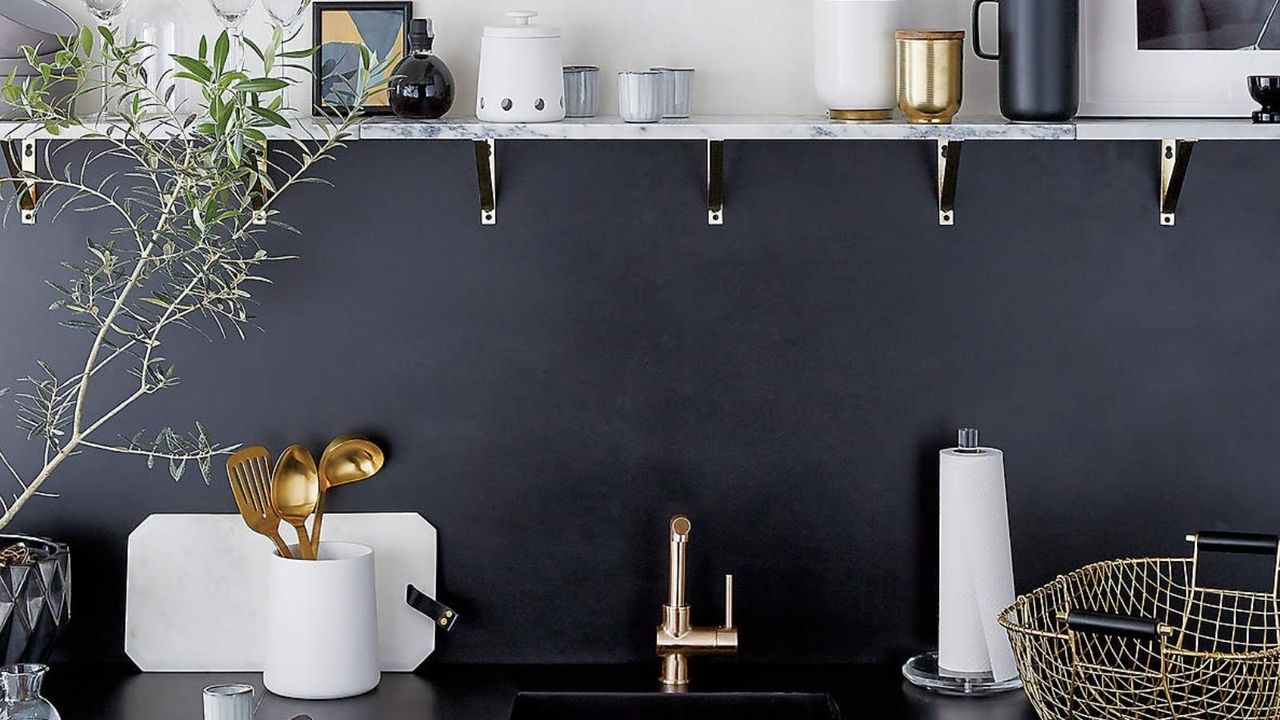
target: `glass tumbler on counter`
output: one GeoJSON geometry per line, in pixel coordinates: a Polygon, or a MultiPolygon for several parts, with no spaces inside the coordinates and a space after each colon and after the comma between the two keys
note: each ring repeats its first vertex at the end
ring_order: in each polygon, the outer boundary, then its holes
{"type": "Polygon", "coordinates": [[[254,687],[243,684],[224,684],[208,686],[203,691],[203,700],[204,720],[252,720],[254,711],[254,687]]]}
{"type": "Polygon", "coordinates": [[[654,71],[624,71],[618,73],[618,92],[619,114],[626,123],[653,123],[661,120],[663,112],[662,85],[662,73],[654,71]]]}
{"type": "Polygon", "coordinates": [[[599,103],[598,84],[599,67],[584,65],[564,66],[565,102],[566,118],[588,118],[597,116],[599,103]]]}
{"type": "Polygon", "coordinates": [[[662,67],[655,67],[651,70],[662,73],[663,118],[682,119],[690,117],[692,110],[693,81],[695,72],[694,68],[662,67]]]}
{"type": "Polygon", "coordinates": [[[41,664],[25,663],[6,666],[0,669],[0,684],[3,688],[3,697],[0,701],[0,720],[60,720],[60,714],[42,695],[42,684],[49,667],[41,664]]]}

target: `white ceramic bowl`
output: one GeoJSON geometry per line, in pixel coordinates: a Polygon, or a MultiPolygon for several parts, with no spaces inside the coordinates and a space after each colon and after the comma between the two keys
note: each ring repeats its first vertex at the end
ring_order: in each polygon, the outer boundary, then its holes
{"type": "Polygon", "coordinates": [[[44,53],[52,53],[61,47],[60,37],[74,36],[78,31],[78,26],[70,16],[45,0],[4,0],[0,5],[0,58],[22,58],[20,48],[24,46],[39,46],[44,53]]]}

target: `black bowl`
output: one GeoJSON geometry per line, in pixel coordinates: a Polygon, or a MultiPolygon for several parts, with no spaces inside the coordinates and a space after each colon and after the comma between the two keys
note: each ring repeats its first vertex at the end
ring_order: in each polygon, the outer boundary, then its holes
{"type": "Polygon", "coordinates": [[[1253,116],[1254,122],[1265,123],[1280,123],[1280,76],[1274,75],[1256,75],[1248,77],[1248,86],[1251,97],[1262,106],[1261,110],[1254,112],[1253,116]]]}

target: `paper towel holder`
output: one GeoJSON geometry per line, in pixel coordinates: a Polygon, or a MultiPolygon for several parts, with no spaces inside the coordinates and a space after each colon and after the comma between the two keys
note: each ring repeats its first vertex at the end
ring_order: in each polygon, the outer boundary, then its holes
{"type": "Polygon", "coordinates": [[[961,673],[943,670],[938,666],[938,651],[931,651],[913,657],[902,666],[903,677],[912,684],[923,689],[944,695],[968,697],[984,697],[1022,688],[1022,680],[1017,676],[1007,680],[997,681],[991,673],[961,673]]]}
{"type": "MultiPolygon", "coordinates": [[[[902,674],[908,682],[923,689],[945,695],[968,697],[983,697],[1019,689],[1023,685],[1018,675],[1006,680],[996,680],[992,672],[974,673],[964,673],[942,669],[938,664],[938,651],[931,651],[912,657],[902,667],[902,674]]],[[[980,447],[978,430],[971,426],[958,429],[956,453],[969,454],[980,454],[985,451],[980,447]]]]}
{"type": "Polygon", "coordinates": [[[957,446],[956,452],[967,454],[977,454],[983,452],[979,444],[979,433],[977,428],[971,427],[963,427],[958,430],[957,446]]]}

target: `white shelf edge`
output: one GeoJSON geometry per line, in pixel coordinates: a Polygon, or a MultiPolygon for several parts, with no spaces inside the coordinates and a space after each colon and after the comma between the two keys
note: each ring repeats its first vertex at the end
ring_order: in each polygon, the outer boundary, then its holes
{"type": "MultiPolygon", "coordinates": [[[[832,122],[821,116],[701,116],[652,124],[628,124],[615,117],[573,119],[547,124],[505,124],[480,122],[472,118],[437,121],[410,121],[384,117],[364,118],[354,130],[352,140],[732,140],[1091,140],[1115,141],[1176,139],[1193,140],[1280,140],[1280,125],[1259,125],[1245,119],[1082,119],[1067,123],[1012,123],[997,117],[961,116],[951,125],[914,125],[899,121],[859,123],[832,122]]],[[[74,139],[106,131],[110,122],[89,122],[84,130],[70,130],[54,136],[33,123],[0,121],[0,139],[74,139]]],[[[266,132],[271,140],[317,139],[323,136],[322,120],[306,116],[294,116],[292,130],[272,129],[266,132]]]]}
{"type": "Polygon", "coordinates": [[[1235,140],[1280,140],[1280,124],[1255,124],[1250,119],[1238,118],[1204,119],[1177,118],[1161,119],[1079,119],[1075,121],[1077,140],[1160,140],[1165,139],[1230,141],[1235,140]]]}

